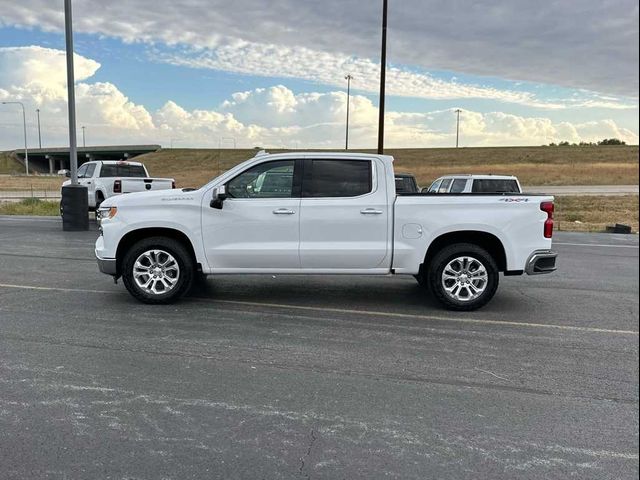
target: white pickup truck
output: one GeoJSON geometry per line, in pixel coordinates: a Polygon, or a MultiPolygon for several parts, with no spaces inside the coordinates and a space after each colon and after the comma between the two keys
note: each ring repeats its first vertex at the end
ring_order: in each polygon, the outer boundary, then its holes
{"type": "Polygon", "coordinates": [[[552,251],[553,197],[548,195],[498,194],[396,194],[392,157],[384,155],[322,152],[312,153],[260,154],[220,175],[202,188],[125,195],[106,199],[101,206],[101,232],[94,249],[101,272],[123,279],[126,288],[135,298],[147,303],[171,303],[187,292],[196,277],[220,274],[297,274],[412,275],[449,310],[474,310],[486,304],[497,290],[500,271],[507,275],[536,274],[554,272],[557,254],[552,251]]]}
{"type": "MultiPolygon", "coordinates": [[[[88,204],[90,210],[98,209],[104,200],[113,196],[126,193],[141,192],[152,190],[165,190],[175,188],[175,180],[170,178],[154,178],[150,177],[146,168],[142,163],[126,161],[91,161],[83,164],[78,170],[78,183],[87,187],[88,191],[88,204]]],[[[62,186],[67,185],[71,181],[65,181],[62,186]]]]}

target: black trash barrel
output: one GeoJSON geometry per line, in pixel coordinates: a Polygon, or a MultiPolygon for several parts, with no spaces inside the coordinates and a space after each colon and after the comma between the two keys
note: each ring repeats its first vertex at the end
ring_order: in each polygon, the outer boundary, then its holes
{"type": "Polygon", "coordinates": [[[64,231],[81,231],[89,229],[88,204],[88,191],[87,187],[80,185],[67,185],[62,187],[61,210],[64,231]]]}

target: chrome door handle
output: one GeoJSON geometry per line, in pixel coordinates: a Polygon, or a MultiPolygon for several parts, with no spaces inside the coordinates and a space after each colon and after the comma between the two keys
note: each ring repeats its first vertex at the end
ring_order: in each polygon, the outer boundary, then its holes
{"type": "Polygon", "coordinates": [[[361,209],[360,213],[366,215],[378,215],[383,213],[383,211],[372,208],[366,208],[362,210],[361,209]]]}
{"type": "Polygon", "coordinates": [[[284,208],[280,208],[273,211],[273,214],[282,215],[290,215],[295,214],[295,211],[293,210],[288,209],[284,208]]]}

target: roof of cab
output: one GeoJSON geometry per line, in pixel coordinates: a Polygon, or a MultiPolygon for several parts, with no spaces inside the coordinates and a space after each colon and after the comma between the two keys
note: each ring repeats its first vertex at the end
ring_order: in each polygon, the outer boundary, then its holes
{"type": "Polygon", "coordinates": [[[449,174],[440,177],[436,180],[447,178],[460,178],[483,179],[506,180],[517,180],[517,177],[512,175],[505,175],[483,174],[449,174]]]}
{"type": "Polygon", "coordinates": [[[373,153],[365,153],[346,151],[299,151],[293,152],[271,153],[262,150],[257,152],[254,158],[270,157],[287,158],[292,158],[311,157],[320,158],[324,157],[329,159],[334,158],[370,158],[374,157],[376,158],[387,159],[392,162],[394,160],[392,156],[388,155],[373,153]]]}

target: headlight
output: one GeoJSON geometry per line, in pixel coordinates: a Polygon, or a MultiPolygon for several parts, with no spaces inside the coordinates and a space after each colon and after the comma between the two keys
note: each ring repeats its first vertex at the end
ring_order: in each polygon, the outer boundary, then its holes
{"type": "Polygon", "coordinates": [[[111,207],[103,207],[98,209],[98,210],[97,220],[100,222],[104,220],[108,220],[114,218],[117,213],[117,207],[113,206],[111,207]]]}

